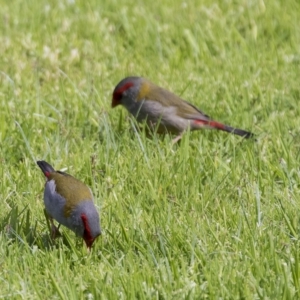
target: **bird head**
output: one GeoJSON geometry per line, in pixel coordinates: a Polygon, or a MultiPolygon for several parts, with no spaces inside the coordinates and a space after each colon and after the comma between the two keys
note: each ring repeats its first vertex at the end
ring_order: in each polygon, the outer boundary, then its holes
{"type": "Polygon", "coordinates": [[[83,238],[85,242],[88,249],[90,250],[95,240],[101,233],[99,216],[97,212],[92,206],[92,202],[88,201],[89,202],[84,202],[82,207],[81,207],[79,211],[81,211],[80,216],[83,226],[82,238],[83,238]]]}
{"type": "Polygon", "coordinates": [[[120,81],[115,88],[113,92],[112,99],[112,108],[113,108],[121,104],[127,107],[137,100],[140,90],[141,85],[143,80],[141,77],[127,77],[120,81]]]}

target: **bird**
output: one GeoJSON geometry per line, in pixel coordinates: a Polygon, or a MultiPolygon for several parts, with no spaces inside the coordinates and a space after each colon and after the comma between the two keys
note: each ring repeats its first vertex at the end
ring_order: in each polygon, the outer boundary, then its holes
{"type": "Polygon", "coordinates": [[[113,90],[111,108],[121,105],[125,107],[136,119],[140,123],[146,122],[149,129],[158,133],[169,133],[178,135],[173,140],[173,144],[181,139],[183,133],[189,129],[192,131],[204,128],[217,129],[238,135],[248,139],[255,135],[248,131],[232,127],[221,123],[214,120],[196,107],[168,90],[161,87],[153,83],[149,80],[142,77],[133,76],[122,79],[113,90]]]}
{"type": "Polygon", "coordinates": [[[72,230],[78,236],[82,237],[89,251],[90,251],[95,239],[101,234],[100,221],[99,215],[94,204],[91,190],[83,182],[64,172],[54,170],[54,169],[50,164],[45,161],[37,161],[37,165],[39,166],[46,178],[44,193],[44,200],[46,215],[49,219],[51,224],[51,236],[54,240],[59,233],[59,225],[63,225],[72,230]],[[53,219],[59,223],[58,227],[55,226],[53,219]]]}

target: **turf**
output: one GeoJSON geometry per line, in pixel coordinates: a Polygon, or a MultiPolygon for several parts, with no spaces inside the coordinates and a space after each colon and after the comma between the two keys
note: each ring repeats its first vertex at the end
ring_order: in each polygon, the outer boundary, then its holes
{"type": "Polygon", "coordinates": [[[299,299],[300,271],[299,228],[300,182],[300,98],[299,72],[300,60],[299,1],[251,1],[180,1],[176,0],[148,1],[135,0],[75,1],[0,0],[0,157],[1,163],[0,197],[0,299],[299,299]],[[204,130],[185,134],[180,144],[172,146],[172,136],[148,138],[144,133],[135,131],[134,122],[121,107],[110,109],[113,87],[124,77],[130,75],[143,76],[183,97],[217,120],[236,127],[254,132],[257,140],[246,140],[223,132],[204,130]],[[64,170],[91,186],[101,217],[102,235],[95,243],[89,255],[83,242],[67,229],[62,229],[62,237],[52,244],[43,211],[43,196],[44,178],[35,161],[44,159],[57,169],[64,170]]]}

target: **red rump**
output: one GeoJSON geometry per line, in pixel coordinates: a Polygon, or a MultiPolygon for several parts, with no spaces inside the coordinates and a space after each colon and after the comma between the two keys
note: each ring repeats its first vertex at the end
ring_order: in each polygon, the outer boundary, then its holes
{"type": "Polygon", "coordinates": [[[38,166],[40,167],[44,175],[48,178],[49,178],[52,172],[56,172],[55,171],[51,165],[44,161],[37,161],[38,166]]]}
{"type": "Polygon", "coordinates": [[[223,130],[225,129],[225,125],[222,124],[218,122],[209,120],[195,120],[195,123],[198,124],[209,126],[214,128],[223,130]]]}
{"type": "Polygon", "coordinates": [[[48,179],[51,173],[47,171],[45,171],[44,174],[48,179]]]}

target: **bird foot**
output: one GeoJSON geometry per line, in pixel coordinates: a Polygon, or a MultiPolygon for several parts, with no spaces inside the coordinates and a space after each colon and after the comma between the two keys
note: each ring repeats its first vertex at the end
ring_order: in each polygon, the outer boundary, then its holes
{"type": "Polygon", "coordinates": [[[173,145],[177,143],[177,142],[181,140],[182,136],[182,134],[179,135],[172,140],[172,143],[173,145]]]}
{"type": "Polygon", "coordinates": [[[53,240],[62,235],[60,233],[59,231],[59,228],[57,227],[53,224],[51,224],[51,239],[53,240]]]}

